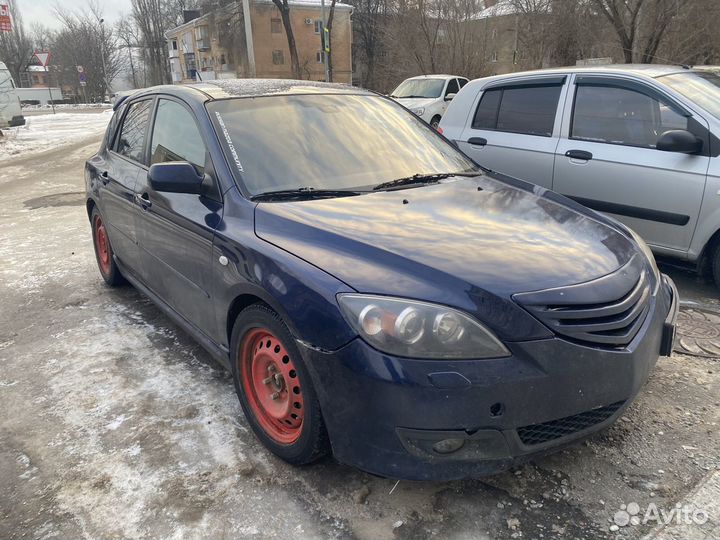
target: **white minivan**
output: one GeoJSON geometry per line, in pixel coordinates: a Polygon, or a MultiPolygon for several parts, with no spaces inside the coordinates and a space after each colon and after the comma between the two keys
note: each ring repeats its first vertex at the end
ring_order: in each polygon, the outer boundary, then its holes
{"type": "Polygon", "coordinates": [[[699,266],[709,260],[716,283],[720,286],[720,76],[710,70],[691,69],[680,66],[624,65],[562,68],[510,74],[474,80],[466,85],[450,104],[440,124],[441,132],[477,163],[489,169],[551,189],[593,209],[610,214],[639,233],[656,253],[699,266]]]}
{"type": "Polygon", "coordinates": [[[451,75],[424,75],[410,78],[403,81],[389,96],[396,101],[430,124],[433,128],[437,128],[442,117],[449,103],[460,90],[468,82],[467,78],[451,75]]]}
{"type": "Polygon", "coordinates": [[[4,63],[0,62],[0,128],[17,126],[25,124],[25,120],[21,110],[20,101],[16,91],[15,84],[9,71],[4,63]]]}

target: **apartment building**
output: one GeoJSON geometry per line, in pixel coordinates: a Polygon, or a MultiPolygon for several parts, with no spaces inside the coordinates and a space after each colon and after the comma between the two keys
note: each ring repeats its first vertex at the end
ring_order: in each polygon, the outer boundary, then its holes
{"type": "MultiPolygon", "coordinates": [[[[168,44],[172,81],[177,84],[222,78],[294,78],[287,39],[280,12],[271,0],[248,0],[250,25],[246,24],[243,2],[234,2],[225,7],[201,16],[196,12],[187,13],[185,23],[164,33],[168,44]]],[[[298,54],[302,79],[325,81],[324,60],[322,42],[322,21],[320,0],[289,0],[290,17],[298,54]]],[[[351,20],[352,6],[336,2],[330,43],[334,82],[352,83],[352,24],[351,20]]],[[[326,18],[329,11],[330,0],[326,4],[326,18]]]]}

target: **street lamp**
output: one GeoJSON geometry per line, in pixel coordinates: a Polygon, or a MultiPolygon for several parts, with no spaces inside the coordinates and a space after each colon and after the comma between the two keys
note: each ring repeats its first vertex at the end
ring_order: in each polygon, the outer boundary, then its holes
{"type": "Polygon", "coordinates": [[[101,32],[101,39],[100,48],[101,52],[102,72],[103,80],[104,84],[103,103],[105,100],[105,93],[110,94],[110,85],[107,79],[107,74],[104,55],[104,37],[105,39],[104,30],[104,18],[101,18],[99,21],[101,32]]]}

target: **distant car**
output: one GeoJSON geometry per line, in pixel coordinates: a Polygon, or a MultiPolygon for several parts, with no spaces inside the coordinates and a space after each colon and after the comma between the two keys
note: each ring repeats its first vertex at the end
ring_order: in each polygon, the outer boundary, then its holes
{"type": "Polygon", "coordinates": [[[405,79],[389,96],[397,101],[430,124],[433,128],[437,128],[448,104],[468,81],[466,78],[452,75],[425,75],[405,79]]]}
{"type": "Polygon", "coordinates": [[[440,125],[445,136],[455,141],[468,156],[489,169],[533,182],[567,196],[588,207],[611,214],[639,233],[656,254],[688,262],[700,270],[708,260],[716,283],[720,286],[720,76],[717,65],[699,69],[675,66],[620,66],[562,68],[496,76],[472,81],[455,97],[440,125]]]}
{"type": "Polygon", "coordinates": [[[292,464],[308,463],[330,452],[340,461],[383,476],[413,479],[452,479],[493,473],[609,426],[627,408],[648,377],[659,355],[670,355],[679,300],[672,280],[660,273],[647,246],[627,228],[549,191],[484,172],[432,128],[388,98],[356,88],[303,81],[244,79],[150,88],[118,102],[100,150],[86,162],[87,207],[100,274],[110,286],[128,279],[231,371],[240,402],[255,435],[273,452],[292,464]]]}
{"type": "Polygon", "coordinates": [[[5,127],[11,127],[25,125],[25,119],[23,115],[20,102],[12,76],[10,72],[4,63],[0,62],[0,128],[5,127]]]}

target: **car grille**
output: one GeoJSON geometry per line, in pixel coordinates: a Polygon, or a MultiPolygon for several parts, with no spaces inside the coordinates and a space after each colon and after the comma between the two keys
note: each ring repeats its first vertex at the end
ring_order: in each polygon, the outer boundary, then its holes
{"type": "Polygon", "coordinates": [[[513,296],[517,301],[555,333],[580,343],[594,346],[614,348],[626,346],[636,335],[650,308],[654,276],[650,273],[640,257],[636,256],[617,272],[594,281],[566,287],[533,293],[524,293],[513,296]]]}
{"type": "Polygon", "coordinates": [[[517,432],[523,444],[529,446],[540,444],[557,439],[578,432],[609,419],[622,407],[625,402],[621,401],[610,405],[594,409],[575,415],[539,424],[536,424],[518,428],[517,432]]]}

